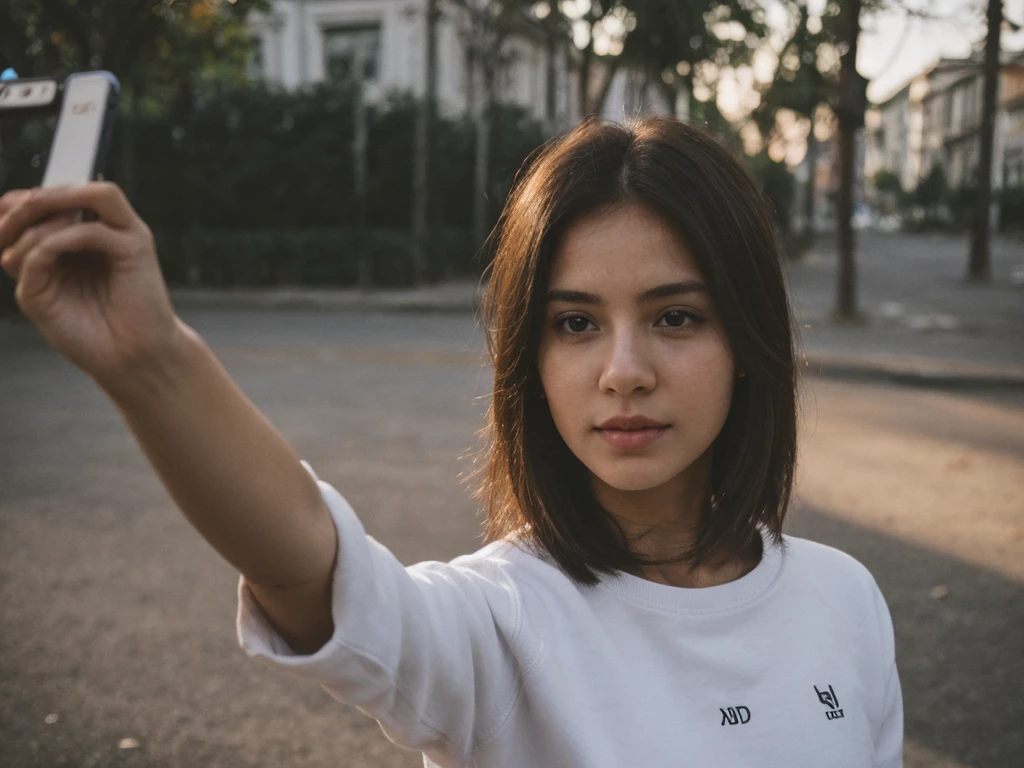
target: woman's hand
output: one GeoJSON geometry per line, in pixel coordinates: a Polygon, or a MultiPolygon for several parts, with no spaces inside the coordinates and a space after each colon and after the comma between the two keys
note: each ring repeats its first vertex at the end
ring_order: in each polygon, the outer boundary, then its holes
{"type": "Polygon", "coordinates": [[[180,334],[182,325],[175,316],[158,263],[152,233],[138,216],[119,187],[106,181],[82,185],[11,191],[0,197],[0,266],[17,281],[15,297],[22,312],[61,354],[102,384],[128,374],[134,364],[148,362],[168,348],[180,334]],[[78,212],[84,209],[96,213],[95,221],[79,221],[78,212]]]}

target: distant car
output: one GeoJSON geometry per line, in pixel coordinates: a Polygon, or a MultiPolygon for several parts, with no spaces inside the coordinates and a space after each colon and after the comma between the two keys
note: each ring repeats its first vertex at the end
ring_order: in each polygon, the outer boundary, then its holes
{"type": "Polygon", "coordinates": [[[888,233],[897,231],[901,228],[902,224],[900,217],[894,214],[888,214],[879,217],[875,226],[879,231],[888,233]]]}
{"type": "Polygon", "coordinates": [[[873,212],[867,205],[861,204],[856,207],[852,220],[853,228],[859,230],[873,228],[876,223],[876,218],[873,212]]]}

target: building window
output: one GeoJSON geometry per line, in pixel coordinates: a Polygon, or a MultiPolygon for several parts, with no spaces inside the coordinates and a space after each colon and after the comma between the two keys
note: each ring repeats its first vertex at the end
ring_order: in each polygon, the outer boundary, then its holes
{"type": "Polygon", "coordinates": [[[380,41],[380,24],[366,24],[355,26],[331,27],[323,29],[324,68],[326,77],[331,80],[346,81],[355,78],[358,74],[362,80],[377,80],[379,71],[380,41]]]}

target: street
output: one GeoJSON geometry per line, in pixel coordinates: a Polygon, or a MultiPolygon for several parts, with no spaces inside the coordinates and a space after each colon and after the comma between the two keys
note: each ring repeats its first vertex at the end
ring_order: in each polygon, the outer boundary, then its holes
{"type": "Polygon", "coordinates": [[[1024,243],[1018,238],[994,237],[991,250],[992,280],[987,283],[966,283],[964,277],[969,249],[968,237],[943,233],[908,234],[860,231],[856,233],[856,273],[858,306],[869,334],[861,327],[830,324],[829,317],[836,300],[837,249],[835,233],[819,233],[816,245],[801,262],[787,262],[791,292],[798,314],[802,342],[809,351],[824,350],[853,355],[908,355],[968,361],[978,364],[1024,364],[1024,298],[1024,243]]]}
{"type": "MultiPolygon", "coordinates": [[[[247,659],[235,643],[236,576],[178,514],[113,407],[93,384],[45,346],[27,324],[0,323],[3,370],[0,382],[0,590],[4,631],[0,637],[0,765],[18,767],[86,766],[231,767],[419,766],[421,758],[389,743],[373,721],[315,687],[247,659]]],[[[907,768],[1011,768],[1024,750],[1024,390],[950,391],[807,378],[802,391],[802,449],[796,503],[790,514],[787,532],[836,546],[862,561],[874,574],[893,612],[905,706],[907,768]]],[[[193,310],[182,314],[209,342],[241,387],[322,477],[347,496],[369,532],[406,563],[447,559],[478,548],[479,519],[464,483],[491,384],[479,333],[471,316],[193,310]]]]}

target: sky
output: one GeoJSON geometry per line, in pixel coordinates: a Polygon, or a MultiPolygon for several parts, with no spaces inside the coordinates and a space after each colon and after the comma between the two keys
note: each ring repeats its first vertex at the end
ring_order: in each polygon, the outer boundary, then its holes
{"type": "MultiPolygon", "coordinates": [[[[984,11],[986,3],[982,0],[903,0],[902,4],[926,11],[933,19],[913,18],[900,11],[865,16],[858,52],[858,70],[871,80],[868,93],[870,99],[875,102],[882,101],[943,56],[960,58],[970,54],[972,43],[980,42],[985,36],[984,11]]],[[[1004,17],[1024,27],[1024,0],[1004,0],[1004,17]]],[[[1019,50],[1024,48],[1024,33],[1003,32],[1002,39],[1004,48],[1019,50]]]]}
{"type": "MultiPolygon", "coordinates": [[[[962,58],[970,54],[972,45],[982,43],[985,33],[984,11],[987,0],[888,0],[891,11],[862,15],[862,31],[858,46],[858,71],[869,80],[868,95],[870,102],[879,103],[897,91],[919,73],[925,71],[941,57],[962,58]],[[906,7],[918,12],[907,14],[906,7]]],[[[752,68],[724,71],[716,82],[716,101],[723,114],[732,119],[741,119],[757,105],[756,84],[770,82],[777,65],[777,57],[766,48],[755,53],[752,68]]],[[[785,159],[791,166],[801,161],[806,150],[806,127],[783,114],[781,138],[769,151],[775,159],[785,159]]],[[[769,24],[775,31],[769,43],[776,52],[789,36],[791,19],[779,0],[767,0],[763,3],[769,24]]],[[[1004,0],[1004,17],[1024,27],[1024,0],[1004,0]]],[[[1024,31],[1013,33],[1004,30],[1002,38],[1003,49],[1024,50],[1024,31]]],[[[811,15],[821,14],[827,0],[808,0],[811,15]]],[[[695,86],[694,95],[700,99],[710,96],[708,89],[695,86]]],[[[820,124],[817,131],[819,140],[826,139],[831,129],[820,124]]],[[[748,130],[749,151],[755,151],[758,143],[748,130]]]]}

